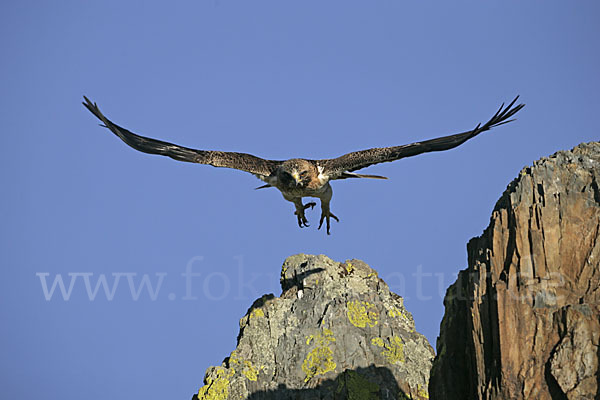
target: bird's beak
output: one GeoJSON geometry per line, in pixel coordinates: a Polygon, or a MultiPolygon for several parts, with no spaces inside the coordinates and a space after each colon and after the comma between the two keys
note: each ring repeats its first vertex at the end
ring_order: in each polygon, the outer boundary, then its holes
{"type": "Polygon", "coordinates": [[[293,179],[294,178],[296,185],[297,185],[301,184],[300,176],[299,176],[298,172],[294,171],[292,174],[293,179]]]}

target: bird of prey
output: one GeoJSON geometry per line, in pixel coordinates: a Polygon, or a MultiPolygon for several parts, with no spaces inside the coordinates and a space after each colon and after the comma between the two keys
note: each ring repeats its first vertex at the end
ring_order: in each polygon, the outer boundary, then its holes
{"type": "Polygon", "coordinates": [[[375,148],[353,152],[331,159],[314,160],[297,158],[286,160],[268,160],[244,153],[202,150],[193,149],[138,135],[112,122],[102,114],[97,105],[84,96],[84,106],[102,121],[101,125],[107,128],[132,148],[142,152],[167,156],[176,160],[236,169],[251,173],[267,184],[258,188],[274,187],[281,191],[284,198],[294,204],[298,224],[301,228],[309,226],[305,213],[306,208],[313,208],[317,203],[311,202],[303,204],[303,197],[319,198],[321,203],[321,214],[318,230],[326,220],[326,233],[330,235],[330,219],[339,220],[330,210],[330,203],[332,196],[331,180],[353,178],[365,178],[388,179],[382,176],[358,174],[353,172],[378,163],[389,162],[427,152],[448,150],[458,146],[482,132],[512,121],[511,117],[524,107],[524,103],[514,106],[519,95],[505,108],[503,104],[492,118],[484,125],[479,124],[473,129],[465,132],[409,144],[382,148],[375,148]]]}

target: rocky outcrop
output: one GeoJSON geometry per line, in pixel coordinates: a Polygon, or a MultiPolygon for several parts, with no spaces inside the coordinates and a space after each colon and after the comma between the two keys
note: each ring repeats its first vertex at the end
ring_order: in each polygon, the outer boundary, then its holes
{"type": "Polygon", "coordinates": [[[377,272],[361,261],[355,260],[340,263],[323,256],[297,255],[288,258],[284,263],[281,275],[282,297],[267,295],[255,301],[241,321],[237,347],[219,366],[207,368],[204,384],[193,398],[202,400],[255,399],[424,399],[428,397],[427,390],[430,370],[434,352],[424,336],[416,332],[411,314],[404,308],[402,298],[391,292],[383,280],[378,278],[377,272]]]}
{"type": "Polygon", "coordinates": [[[437,354],[432,372],[429,389],[432,399],[592,399],[600,397],[598,389],[599,372],[598,368],[600,323],[600,242],[599,237],[600,215],[600,143],[581,144],[571,151],[559,152],[521,171],[520,176],[512,182],[496,205],[489,226],[480,237],[472,239],[468,245],[468,268],[460,273],[456,282],[448,289],[444,303],[446,310],[437,344],[437,354]]]}

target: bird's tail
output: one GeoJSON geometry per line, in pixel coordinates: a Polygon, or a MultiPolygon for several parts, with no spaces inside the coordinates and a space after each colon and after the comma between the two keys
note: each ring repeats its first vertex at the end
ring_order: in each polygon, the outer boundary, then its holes
{"type": "Polygon", "coordinates": [[[266,188],[273,187],[269,184],[264,185],[259,187],[256,187],[255,190],[266,188]]]}

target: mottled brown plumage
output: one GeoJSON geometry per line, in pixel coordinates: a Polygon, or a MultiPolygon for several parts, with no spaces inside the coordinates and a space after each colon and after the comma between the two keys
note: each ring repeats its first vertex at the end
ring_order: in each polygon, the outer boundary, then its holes
{"type": "Polygon", "coordinates": [[[366,178],[387,179],[381,176],[356,174],[352,172],[378,163],[389,162],[427,152],[442,151],[456,147],[473,137],[492,128],[512,121],[511,117],[522,108],[524,104],[515,105],[518,96],[506,107],[502,105],[496,114],[484,125],[478,124],[475,129],[457,134],[405,145],[382,148],[376,148],[349,153],[334,159],[315,160],[303,159],[292,159],[284,161],[268,160],[244,153],[201,150],[193,149],[137,135],[113,123],[102,114],[97,106],[84,96],[84,106],[103,122],[105,126],[132,148],[147,153],[164,155],[179,161],[183,161],[242,170],[253,174],[266,183],[262,188],[274,187],[280,190],[286,200],[295,203],[297,221],[300,227],[309,226],[304,211],[315,206],[314,202],[302,204],[302,197],[312,197],[321,199],[321,214],[319,230],[325,219],[328,235],[330,231],[330,218],[340,221],[330,210],[329,206],[332,195],[331,180],[353,178],[366,178]]]}

